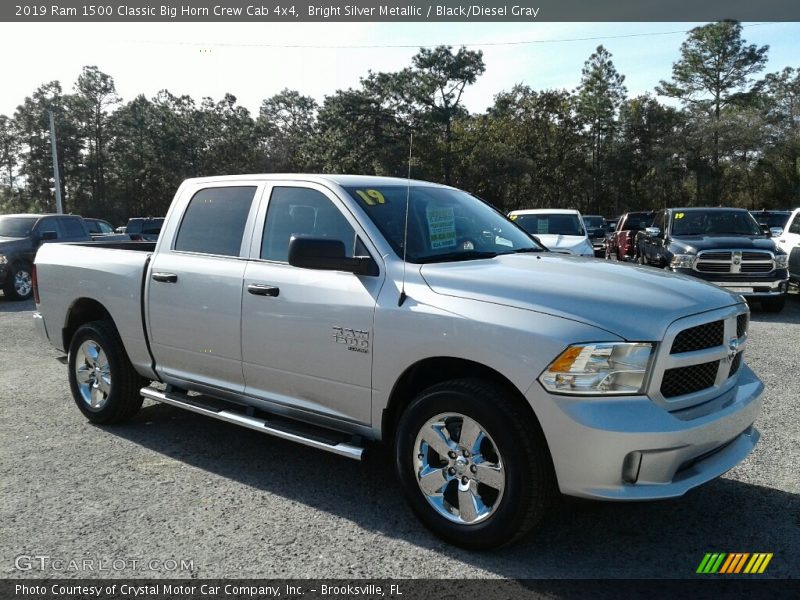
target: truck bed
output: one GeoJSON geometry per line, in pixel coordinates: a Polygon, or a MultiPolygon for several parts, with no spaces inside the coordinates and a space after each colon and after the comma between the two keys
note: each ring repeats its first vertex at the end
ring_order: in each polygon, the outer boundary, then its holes
{"type": "Polygon", "coordinates": [[[147,267],[156,242],[117,242],[85,242],[65,244],[44,244],[39,250],[35,259],[40,301],[39,310],[47,324],[47,334],[54,346],[63,351],[68,351],[63,336],[63,330],[68,327],[67,316],[75,304],[97,302],[107,310],[116,325],[132,364],[143,376],[152,374],[152,359],[147,345],[143,307],[143,292],[147,267]]]}

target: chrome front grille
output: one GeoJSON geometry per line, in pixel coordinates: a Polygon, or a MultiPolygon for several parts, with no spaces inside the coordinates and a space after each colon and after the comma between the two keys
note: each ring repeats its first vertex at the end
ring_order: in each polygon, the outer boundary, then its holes
{"type": "Polygon", "coordinates": [[[775,266],[773,253],[769,251],[749,250],[699,251],[693,266],[694,270],[703,273],[768,273],[774,270],[775,266]]]}
{"type": "Polygon", "coordinates": [[[680,411],[715,399],[733,388],[736,384],[747,339],[748,313],[745,305],[739,304],[734,306],[677,320],[668,329],[655,357],[652,377],[648,386],[648,394],[653,401],[670,411],[680,411]]]}

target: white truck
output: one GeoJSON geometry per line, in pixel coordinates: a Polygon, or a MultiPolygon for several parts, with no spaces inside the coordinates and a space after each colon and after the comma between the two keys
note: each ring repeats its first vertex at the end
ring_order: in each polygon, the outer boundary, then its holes
{"type": "Polygon", "coordinates": [[[784,227],[780,229],[776,237],[775,242],[778,248],[789,255],[789,272],[790,280],[796,285],[800,285],[800,208],[796,208],[790,215],[784,227]]]}
{"type": "Polygon", "coordinates": [[[94,423],[113,424],[135,416],[144,397],[358,460],[368,443],[382,440],[391,446],[397,476],[415,513],[435,534],[467,548],[489,548],[512,542],[536,526],[556,492],[580,497],[624,501],[674,497],[731,469],[755,448],[762,384],[742,360],[750,312],[740,296],[693,278],[643,268],[548,252],[514,223],[474,196],[450,187],[422,182],[364,176],[257,175],[189,179],[178,189],[157,242],[44,245],[35,260],[36,324],[54,346],[68,353],[68,381],[78,408],[94,423]]]}

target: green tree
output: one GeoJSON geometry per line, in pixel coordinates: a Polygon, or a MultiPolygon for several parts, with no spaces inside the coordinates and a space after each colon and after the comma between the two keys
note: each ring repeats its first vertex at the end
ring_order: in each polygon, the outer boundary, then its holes
{"type": "Polygon", "coordinates": [[[577,90],[577,105],[578,113],[584,120],[588,129],[589,145],[591,160],[591,210],[596,214],[600,213],[607,200],[607,191],[604,184],[609,175],[605,172],[606,156],[610,153],[614,138],[617,112],[628,92],[623,84],[625,77],[617,72],[612,60],[612,56],[601,44],[583,65],[581,84],[577,90]]]}
{"type": "Polygon", "coordinates": [[[317,102],[312,98],[293,90],[285,89],[279,93],[263,101],[259,113],[257,123],[263,139],[267,171],[280,172],[302,171],[315,162],[311,154],[312,139],[316,134],[316,120],[317,102]]]}
{"type": "Polygon", "coordinates": [[[726,109],[745,102],[759,89],[751,78],[763,69],[767,58],[768,46],[747,45],[741,34],[741,25],[734,21],[721,21],[692,29],[680,49],[681,58],[672,65],[672,81],[662,81],[656,89],[657,93],[680,100],[693,117],[705,121],[710,129],[710,147],[707,153],[710,159],[711,177],[708,196],[714,204],[721,200],[722,184],[721,158],[722,160],[721,135],[726,109]]]}

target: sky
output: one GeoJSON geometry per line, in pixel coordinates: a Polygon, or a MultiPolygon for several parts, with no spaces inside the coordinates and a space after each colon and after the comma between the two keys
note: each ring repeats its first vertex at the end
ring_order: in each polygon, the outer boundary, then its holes
{"type": "MultiPolygon", "coordinates": [[[[125,102],[142,93],[151,98],[163,88],[177,95],[188,94],[197,101],[207,96],[219,101],[227,91],[233,95],[255,115],[262,101],[288,87],[321,101],[338,90],[359,86],[359,79],[372,71],[396,71],[408,66],[421,45],[464,45],[483,51],[487,71],[465,92],[464,103],[471,112],[485,111],[496,94],[520,82],[538,90],[553,88],[574,89],[580,82],[582,64],[600,43],[611,52],[618,71],[625,75],[629,96],[651,92],[661,79],[668,79],[687,30],[702,23],[317,23],[288,24],[252,23],[170,23],[0,23],[0,54],[3,58],[3,80],[0,86],[0,114],[12,115],[18,105],[42,83],[57,79],[69,93],[84,65],[94,65],[114,78],[118,93],[125,102]]],[[[769,61],[764,73],[782,70],[786,66],[800,68],[800,22],[755,24],[744,23],[743,37],[750,43],[770,46],[769,61]]]]}

